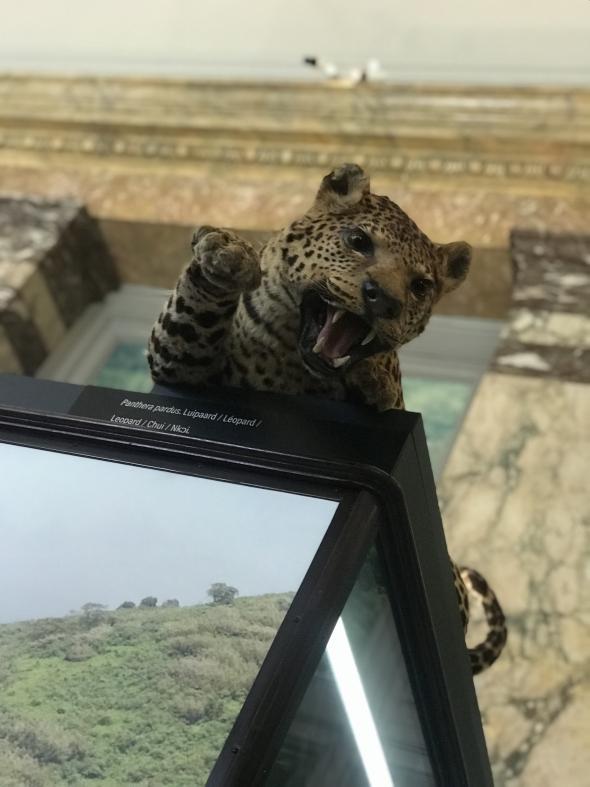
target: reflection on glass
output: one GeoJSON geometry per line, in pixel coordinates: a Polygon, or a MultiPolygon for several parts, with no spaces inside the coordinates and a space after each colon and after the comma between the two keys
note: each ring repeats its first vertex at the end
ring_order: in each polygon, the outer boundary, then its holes
{"type": "Polygon", "coordinates": [[[0,780],[7,784],[79,784],[86,783],[203,785],[215,762],[288,607],[328,527],[337,504],[329,501],[38,450],[0,444],[0,739],[0,780]]]}
{"type": "MultiPolygon", "coordinates": [[[[147,392],[151,391],[154,385],[146,358],[146,342],[123,341],[115,346],[92,382],[95,385],[130,391],[147,392]]],[[[146,335],[149,330],[146,326],[146,335]]]]}
{"type": "Polygon", "coordinates": [[[324,787],[328,784],[349,787],[431,787],[435,784],[389,601],[384,586],[379,558],[373,549],[366,563],[330,639],[326,652],[308,688],[264,787],[324,787]]]}
{"type": "Polygon", "coordinates": [[[379,785],[379,787],[394,787],[377,729],[348,637],[341,617],[337,622],[326,649],[330,666],[355,742],[367,779],[371,785],[379,785]]]}
{"type": "Polygon", "coordinates": [[[431,462],[435,477],[439,476],[460,426],[460,422],[466,411],[475,386],[470,382],[423,377],[410,377],[406,375],[404,379],[404,399],[408,410],[422,413],[431,462]]]}

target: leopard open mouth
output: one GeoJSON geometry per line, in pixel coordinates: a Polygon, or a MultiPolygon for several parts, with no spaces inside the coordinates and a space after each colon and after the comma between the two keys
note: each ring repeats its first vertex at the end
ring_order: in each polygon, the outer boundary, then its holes
{"type": "Polygon", "coordinates": [[[301,317],[299,339],[299,349],[305,363],[313,371],[324,375],[338,373],[349,367],[361,359],[386,349],[370,323],[358,315],[323,299],[316,290],[310,289],[303,296],[301,306],[301,317]]]}

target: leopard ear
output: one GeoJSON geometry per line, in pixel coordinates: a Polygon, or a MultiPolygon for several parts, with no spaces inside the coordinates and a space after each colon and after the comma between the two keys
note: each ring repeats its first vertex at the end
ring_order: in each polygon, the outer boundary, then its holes
{"type": "Polygon", "coordinates": [[[472,255],[472,247],[466,242],[461,241],[445,244],[441,244],[440,247],[443,257],[443,287],[442,292],[446,293],[455,289],[463,282],[467,275],[470,266],[472,255]]]}
{"type": "Polygon", "coordinates": [[[360,202],[364,196],[370,192],[370,183],[369,178],[360,166],[351,163],[345,164],[329,173],[323,179],[315,201],[315,205],[337,211],[346,211],[360,202]]]}

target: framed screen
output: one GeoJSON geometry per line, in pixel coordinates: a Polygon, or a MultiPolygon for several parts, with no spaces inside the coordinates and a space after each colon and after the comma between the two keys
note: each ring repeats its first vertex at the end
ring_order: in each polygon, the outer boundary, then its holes
{"type": "Polygon", "coordinates": [[[310,566],[337,509],[337,501],[15,445],[0,443],[2,470],[0,482],[0,772],[17,780],[35,776],[46,784],[98,780],[113,784],[205,784],[291,603],[310,566]]]}
{"type": "Polygon", "coordinates": [[[0,376],[0,776],[8,784],[165,784],[216,787],[322,787],[336,783],[342,787],[488,787],[492,782],[420,417],[406,413],[377,414],[349,406],[266,396],[244,391],[210,391],[186,405],[163,394],[144,394],[133,406],[165,413],[168,420],[124,423],[127,393],[0,376]],[[184,424],[183,408],[218,417],[184,424]]]}

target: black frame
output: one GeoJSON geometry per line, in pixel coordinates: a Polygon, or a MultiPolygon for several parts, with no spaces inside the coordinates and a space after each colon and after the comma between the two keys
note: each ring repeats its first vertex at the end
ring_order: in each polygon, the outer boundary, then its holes
{"type": "MultiPolygon", "coordinates": [[[[393,412],[380,415],[366,409],[309,400],[277,396],[224,390],[191,397],[201,407],[213,402],[263,415],[282,428],[254,434],[230,433],[213,424],[198,425],[198,435],[178,436],[108,423],[112,403],[126,392],[88,388],[0,375],[0,441],[222,480],[300,493],[342,501],[299,590],[284,619],[207,783],[212,787],[261,784],[279,748],[283,736],[321,656],[371,544],[377,539],[391,589],[390,600],[435,777],[441,787],[486,787],[492,780],[464,641],[421,420],[416,414],[393,412]]],[[[152,395],[126,394],[138,400],[164,401],[152,395]]]]}

